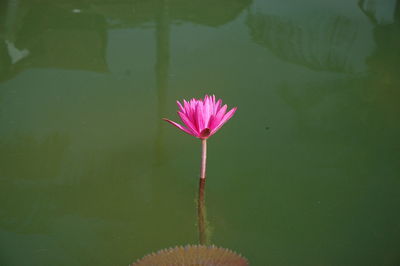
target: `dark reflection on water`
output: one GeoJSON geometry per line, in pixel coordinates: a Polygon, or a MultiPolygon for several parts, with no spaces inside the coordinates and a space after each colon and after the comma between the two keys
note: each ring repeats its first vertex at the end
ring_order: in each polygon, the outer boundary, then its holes
{"type": "Polygon", "coordinates": [[[292,63],[299,64],[314,70],[345,72],[352,71],[348,61],[352,56],[351,51],[354,45],[357,33],[357,25],[348,18],[344,17],[327,17],[322,15],[308,21],[306,25],[301,25],[294,21],[288,21],[276,16],[270,16],[260,13],[256,13],[250,12],[247,21],[252,37],[256,43],[267,47],[273,51],[279,57],[292,63]]]}
{"type": "MultiPolygon", "coordinates": [[[[0,75],[4,79],[12,78],[16,74],[27,68],[44,67],[87,70],[101,72],[107,72],[108,68],[106,60],[107,36],[107,29],[146,27],[156,28],[158,57],[160,61],[168,60],[168,47],[169,23],[191,22],[216,27],[224,24],[235,18],[244,8],[250,4],[251,0],[238,0],[229,2],[229,9],[225,1],[212,1],[212,9],[207,1],[168,1],[164,0],[121,2],[87,1],[67,1],[60,3],[55,3],[43,1],[34,2],[30,1],[12,0],[3,2],[3,20],[5,25],[2,35],[2,59],[3,64],[0,75]]],[[[166,64],[158,61],[157,75],[163,75],[159,65],[166,64]]]]}
{"type": "Polygon", "coordinates": [[[253,265],[397,265],[400,261],[398,254],[399,186],[399,133],[400,5],[399,1],[305,1],[300,4],[277,1],[182,1],[178,0],[130,1],[44,1],[10,0],[0,2],[0,265],[125,265],[144,254],[170,246],[197,242],[195,202],[200,154],[200,142],[163,124],[162,118],[175,116],[175,100],[214,92],[228,103],[239,106],[237,116],[209,141],[209,164],[207,190],[207,209],[215,244],[243,252],[253,265]]]}

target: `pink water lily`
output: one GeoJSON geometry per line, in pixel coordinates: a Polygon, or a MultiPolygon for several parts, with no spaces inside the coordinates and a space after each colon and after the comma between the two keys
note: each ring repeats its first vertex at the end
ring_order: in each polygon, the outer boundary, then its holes
{"type": "Polygon", "coordinates": [[[220,98],[217,102],[214,95],[211,96],[205,95],[204,99],[196,99],[194,98],[189,101],[183,100],[183,106],[178,100],[177,102],[179,109],[178,114],[185,126],[183,126],[173,121],[164,118],[164,120],[170,123],[185,132],[197,138],[201,139],[202,146],[201,161],[200,177],[198,199],[197,203],[198,215],[199,239],[201,245],[208,243],[208,237],[206,228],[205,211],[205,194],[206,168],[207,146],[207,139],[214,134],[233,116],[236,111],[236,107],[227,112],[227,105],[222,105],[222,101],[220,98]]]}
{"type": "Polygon", "coordinates": [[[234,114],[237,108],[236,107],[227,112],[227,105],[222,105],[222,100],[220,99],[216,102],[215,95],[209,96],[205,95],[204,99],[196,99],[194,98],[189,101],[183,100],[183,105],[177,100],[177,104],[179,108],[178,114],[185,126],[183,126],[173,121],[164,118],[164,120],[170,123],[185,132],[195,137],[202,139],[207,139],[218,131],[234,114]]]}

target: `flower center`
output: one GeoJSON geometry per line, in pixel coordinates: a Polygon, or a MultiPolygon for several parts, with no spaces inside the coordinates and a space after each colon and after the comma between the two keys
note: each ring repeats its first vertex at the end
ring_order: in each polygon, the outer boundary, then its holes
{"type": "Polygon", "coordinates": [[[206,128],[202,130],[200,134],[200,138],[206,138],[210,135],[211,131],[209,128],[206,128]]]}

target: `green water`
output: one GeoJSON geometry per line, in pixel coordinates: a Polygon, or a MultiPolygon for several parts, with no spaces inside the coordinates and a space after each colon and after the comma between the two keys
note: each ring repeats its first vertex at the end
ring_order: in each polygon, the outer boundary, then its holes
{"type": "Polygon", "coordinates": [[[247,257],[252,265],[295,266],[400,266],[400,103],[400,1],[354,0],[320,1],[242,0],[191,1],[167,0],[1,0],[0,5],[0,266],[126,265],[150,252],[171,246],[197,243],[195,199],[198,183],[200,160],[200,141],[179,131],[160,119],[166,117],[177,120],[175,100],[202,96],[206,93],[216,94],[230,106],[238,106],[237,114],[208,142],[208,177],[206,191],[207,210],[213,244],[237,251],[247,257]]]}

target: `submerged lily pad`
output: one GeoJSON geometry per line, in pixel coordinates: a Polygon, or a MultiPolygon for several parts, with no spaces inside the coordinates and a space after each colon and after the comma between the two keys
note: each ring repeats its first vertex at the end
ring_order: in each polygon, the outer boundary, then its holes
{"type": "Polygon", "coordinates": [[[213,246],[191,245],[183,247],[178,247],[160,250],[160,251],[147,255],[130,266],[195,266],[229,266],[245,266],[249,265],[246,259],[234,252],[230,250],[223,248],[213,246]]]}

